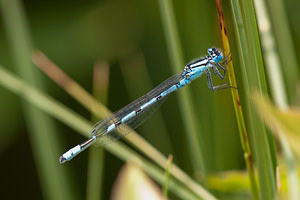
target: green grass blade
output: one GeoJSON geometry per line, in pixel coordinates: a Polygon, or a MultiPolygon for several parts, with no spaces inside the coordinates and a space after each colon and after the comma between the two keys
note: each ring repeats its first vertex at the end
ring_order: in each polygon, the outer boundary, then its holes
{"type": "MultiPolygon", "coordinates": [[[[195,111],[193,107],[194,104],[192,100],[191,88],[183,88],[179,94],[180,109],[183,117],[182,118],[184,123],[188,143],[189,150],[193,167],[195,171],[200,170],[204,177],[207,170],[206,168],[204,156],[204,145],[200,145],[200,141],[204,142],[203,140],[199,140],[198,136],[200,131],[199,130],[199,123],[195,120],[197,119],[195,111]]],[[[182,70],[183,66],[185,66],[182,50],[179,39],[178,30],[177,31],[175,16],[173,12],[173,8],[171,0],[158,0],[159,4],[162,21],[169,54],[172,66],[172,72],[176,73],[182,70]]]]}
{"type": "MultiPolygon", "coordinates": [[[[256,184],[255,173],[253,163],[253,158],[252,153],[250,148],[248,132],[247,132],[245,120],[242,108],[242,104],[240,100],[239,94],[239,90],[237,89],[232,88],[231,91],[232,96],[234,105],[239,132],[241,142],[244,153],[244,157],[248,172],[249,179],[251,184],[252,196],[253,194],[254,199],[258,199],[257,182],[256,184]]],[[[231,52],[226,28],[222,5],[220,0],[215,1],[217,4],[218,14],[221,32],[224,50],[225,55],[226,55],[230,52],[231,52]]],[[[231,86],[238,88],[236,81],[233,65],[233,61],[229,63],[228,64],[228,72],[229,82],[231,86]]]]}
{"type": "Polygon", "coordinates": [[[163,193],[166,200],[168,197],[168,192],[170,177],[170,169],[172,165],[173,160],[173,156],[171,153],[168,158],[168,162],[166,167],[165,176],[165,181],[163,185],[163,193]]]}
{"type": "Polygon", "coordinates": [[[104,174],[105,154],[105,150],[101,147],[91,147],[89,150],[88,166],[87,173],[86,199],[89,200],[99,200],[103,199],[103,185],[104,177],[103,179],[104,174]]]}
{"type": "Polygon", "coordinates": [[[281,145],[283,154],[285,158],[285,163],[287,167],[287,181],[288,199],[295,200],[299,199],[299,184],[297,167],[293,153],[290,147],[293,147],[294,152],[299,154],[299,143],[300,139],[299,124],[300,114],[297,110],[289,109],[282,109],[278,107],[275,107],[269,99],[258,94],[254,92],[253,97],[257,111],[260,115],[260,116],[266,123],[273,132],[276,133],[278,139],[281,145]]]}
{"type": "Polygon", "coordinates": [[[297,88],[299,73],[298,65],[296,56],[295,49],[292,38],[292,36],[288,22],[287,14],[285,10],[285,5],[286,1],[278,0],[270,0],[272,1],[267,1],[269,9],[271,22],[273,27],[273,30],[276,41],[276,45],[278,48],[279,55],[281,62],[282,67],[281,70],[284,77],[288,99],[290,104],[295,106],[298,105],[299,107],[299,98],[297,94],[297,88]]]}
{"type": "MultiPolygon", "coordinates": [[[[71,188],[72,184],[67,177],[66,169],[61,167],[57,162],[57,157],[59,148],[57,135],[54,134],[58,132],[56,129],[53,121],[49,117],[49,116],[42,112],[34,106],[25,101],[22,101],[24,113],[27,124],[31,146],[34,157],[36,168],[38,172],[40,184],[45,199],[76,199],[76,191],[72,192],[71,188]]],[[[7,31],[10,45],[12,49],[12,57],[13,57],[17,73],[25,80],[29,81],[33,84],[38,85],[43,89],[43,82],[41,78],[30,60],[30,56],[32,51],[33,46],[27,24],[21,1],[15,0],[1,0],[1,8],[3,17],[7,31]]]]}
{"type": "MultiPolygon", "coordinates": [[[[287,92],[285,88],[284,80],[283,74],[281,69],[285,69],[280,65],[279,56],[276,50],[276,44],[274,34],[273,36],[271,21],[264,1],[259,1],[255,0],[255,7],[258,20],[259,28],[264,54],[264,59],[266,64],[266,68],[268,73],[269,81],[272,95],[275,103],[280,109],[285,110],[288,108],[287,92]]],[[[293,157],[292,151],[289,145],[283,130],[278,130],[279,142],[283,150],[283,154],[286,160],[288,168],[287,172],[289,173],[288,179],[289,183],[288,192],[289,190],[289,199],[300,199],[299,186],[299,182],[297,178],[294,178],[294,174],[296,174],[296,165],[295,160],[293,157]]],[[[290,84],[295,80],[293,79],[298,77],[295,75],[291,77],[291,81],[285,81],[290,84]]],[[[290,70],[284,70],[288,73],[290,70]]],[[[291,90],[295,89],[295,87],[292,87],[291,90]]],[[[293,70],[293,65],[291,70],[292,72],[293,70]]],[[[284,59],[283,64],[286,59],[284,59]]],[[[287,78],[290,79],[290,77],[287,78]]]]}
{"type": "Polygon", "coordinates": [[[266,65],[266,70],[268,74],[270,84],[271,93],[277,105],[278,105],[282,108],[287,108],[287,98],[285,89],[285,85],[283,80],[279,58],[279,57],[276,51],[276,47],[274,36],[272,32],[272,28],[270,20],[267,13],[266,6],[263,1],[254,0],[255,9],[257,17],[262,44],[264,58],[266,65]]]}
{"type": "MultiPolygon", "coordinates": [[[[87,187],[86,200],[101,200],[103,196],[104,165],[105,163],[105,152],[103,148],[99,146],[98,147],[92,146],[89,150],[88,172],[87,175],[87,187]]],[[[93,80],[93,92],[94,96],[106,105],[108,100],[109,75],[109,67],[108,63],[104,62],[96,62],[94,67],[93,80]]],[[[93,115],[93,122],[100,119],[93,115]]]]}
{"type": "Polygon", "coordinates": [[[260,91],[260,93],[267,94],[267,87],[265,77],[264,68],[262,60],[261,51],[255,15],[252,1],[240,1],[232,0],[231,3],[233,13],[233,17],[237,34],[239,56],[241,63],[241,68],[244,84],[245,93],[248,98],[246,102],[248,114],[249,124],[248,128],[251,135],[254,157],[256,161],[256,166],[258,174],[259,186],[259,199],[274,199],[276,195],[275,167],[272,158],[270,143],[274,142],[269,140],[270,138],[266,131],[263,121],[259,119],[252,103],[249,98],[251,95],[251,90],[256,89],[260,91]]]}

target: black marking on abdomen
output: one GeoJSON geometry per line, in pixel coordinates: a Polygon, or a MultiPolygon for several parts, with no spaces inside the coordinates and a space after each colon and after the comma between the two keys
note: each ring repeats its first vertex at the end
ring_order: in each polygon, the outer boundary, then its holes
{"type": "Polygon", "coordinates": [[[139,109],[134,112],[139,113],[142,109],[140,107],[139,109]]]}
{"type": "Polygon", "coordinates": [[[120,125],[121,124],[121,120],[118,121],[114,123],[116,127],[120,125]]]}
{"type": "Polygon", "coordinates": [[[155,96],[156,100],[157,101],[162,97],[160,93],[156,98],[155,96]]]}

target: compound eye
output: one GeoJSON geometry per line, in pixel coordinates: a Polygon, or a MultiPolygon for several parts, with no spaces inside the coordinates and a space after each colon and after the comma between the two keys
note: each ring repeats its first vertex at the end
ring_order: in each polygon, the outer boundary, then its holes
{"type": "Polygon", "coordinates": [[[213,52],[213,47],[211,48],[209,48],[208,51],[207,51],[210,56],[212,56],[212,55],[214,51],[213,52]]]}
{"type": "Polygon", "coordinates": [[[222,54],[217,55],[215,54],[214,53],[213,58],[214,62],[219,63],[217,62],[221,62],[223,58],[222,54]]]}
{"type": "Polygon", "coordinates": [[[214,47],[212,47],[208,49],[208,54],[213,57],[217,56],[215,55],[218,54],[218,50],[214,47]]]}
{"type": "Polygon", "coordinates": [[[212,47],[208,49],[208,54],[209,54],[213,61],[217,63],[222,61],[223,57],[222,52],[217,49],[218,48],[212,47]]]}

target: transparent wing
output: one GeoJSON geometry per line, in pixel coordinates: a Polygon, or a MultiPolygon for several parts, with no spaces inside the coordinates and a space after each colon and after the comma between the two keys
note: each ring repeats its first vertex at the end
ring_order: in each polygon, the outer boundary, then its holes
{"type": "MultiPolygon", "coordinates": [[[[103,144],[108,144],[123,137],[131,132],[139,126],[145,121],[150,118],[150,116],[165,102],[167,95],[165,98],[153,104],[153,106],[149,107],[150,108],[144,110],[139,113],[134,117],[116,127],[116,128],[107,134],[101,135],[97,139],[103,144]]],[[[109,126],[112,123],[104,124],[108,121],[105,120],[103,124],[100,125],[105,125],[100,128],[103,133],[103,131],[105,132],[102,127],[109,126]]]]}
{"type": "Polygon", "coordinates": [[[135,111],[141,107],[142,105],[146,103],[153,98],[157,96],[178,82],[183,79],[182,72],[180,72],[171,77],[152,90],[148,93],[116,112],[109,117],[95,124],[90,133],[90,137],[95,136],[99,139],[101,143],[106,144],[114,141],[126,135],[135,129],[151,116],[166,99],[167,95],[158,101],[154,103],[147,109],[143,110],[131,118],[117,126],[117,128],[113,129],[111,132],[107,133],[108,127],[117,122],[121,122],[121,119],[133,111],[135,111]]]}

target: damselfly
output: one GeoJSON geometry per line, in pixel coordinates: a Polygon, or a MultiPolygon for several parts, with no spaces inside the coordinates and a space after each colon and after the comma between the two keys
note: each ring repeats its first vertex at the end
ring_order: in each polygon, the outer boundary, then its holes
{"type": "Polygon", "coordinates": [[[90,146],[98,140],[103,144],[107,144],[124,136],[136,128],[149,118],[152,113],[165,101],[169,94],[179,89],[188,84],[195,79],[206,73],[207,77],[208,87],[214,91],[227,88],[234,88],[227,83],[222,85],[214,86],[212,82],[211,70],[216,77],[217,75],[222,79],[224,79],[227,68],[229,53],[225,59],[222,52],[213,47],[208,49],[208,55],[202,58],[187,64],[183,70],[166,80],[148,93],[116,112],[109,117],[95,124],[90,133],[90,137],[84,142],[74,147],[62,155],[59,160],[61,164],[71,159],[75,156],[90,146]],[[219,70],[223,71],[222,75],[219,70]],[[220,62],[224,60],[223,64],[220,62]]]}

